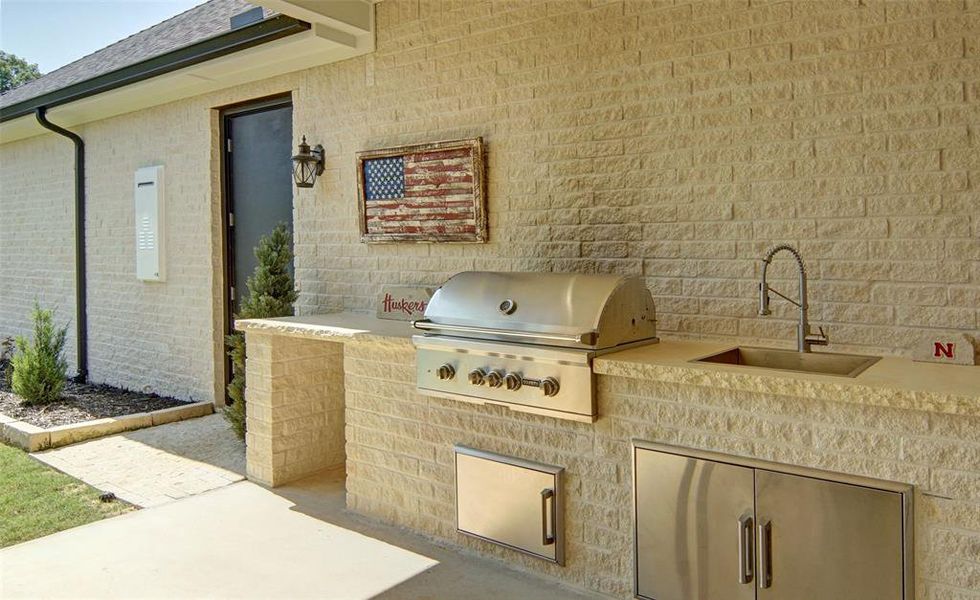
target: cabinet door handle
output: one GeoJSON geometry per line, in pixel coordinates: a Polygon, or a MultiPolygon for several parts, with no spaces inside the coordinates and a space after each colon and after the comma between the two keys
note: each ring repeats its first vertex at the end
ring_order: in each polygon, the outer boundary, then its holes
{"type": "Polygon", "coordinates": [[[754,529],[752,516],[747,514],[739,518],[737,523],[738,527],[738,563],[739,567],[738,580],[740,584],[747,584],[751,582],[753,578],[753,533],[754,529]]]}
{"type": "Polygon", "coordinates": [[[554,490],[550,489],[543,489],[541,492],[542,545],[551,545],[555,543],[555,539],[554,532],[556,527],[555,522],[554,490]],[[550,518],[549,517],[549,504],[551,505],[550,518]]]}
{"type": "Polygon", "coordinates": [[[759,575],[758,580],[760,590],[771,587],[772,579],[771,536],[771,521],[767,520],[764,522],[760,522],[758,526],[758,552],[759,566],[758,571],[759,575]]]}

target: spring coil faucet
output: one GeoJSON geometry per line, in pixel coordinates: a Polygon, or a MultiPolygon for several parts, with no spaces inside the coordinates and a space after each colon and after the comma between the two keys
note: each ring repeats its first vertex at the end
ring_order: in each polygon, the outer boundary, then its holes
{"type": "Polygon", "coordinates": [[[799,308],[799,321],[797,331],[797,351],[802,352],[811,352],[811,345],[828,345],[828,339],[822,327],[819,327],[819,334],[814,334],[810,329],[808,318],[807,279],[806,267],[802,257],[798,250],[788,244],[780,244],[769,249],[763,259],[762,279],[759,286],[760,294],[759,316],[767,316],[771,314],[769,292],[773,293],[799,308]],[[767,282],[767,270],[775,254],[784,250],[792,254],[797,263],[799,272],[799,303],[774,289],[770,288],[767,282]]]}

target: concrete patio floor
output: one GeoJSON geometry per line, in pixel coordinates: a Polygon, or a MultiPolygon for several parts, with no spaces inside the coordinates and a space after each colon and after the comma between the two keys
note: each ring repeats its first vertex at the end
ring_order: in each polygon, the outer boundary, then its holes
{"type": "Polygon", "coordinates": [[[72,529],[0,551],[0,596],[4,598],[222,598],[425,599],[572,599],[599,598],[554,582],[509,569],[499,563],[437,546],[419,537],[355,516],[344,509],[343,475],[327,473],[272,490],[245,481],[187,498],[72,529]]]}

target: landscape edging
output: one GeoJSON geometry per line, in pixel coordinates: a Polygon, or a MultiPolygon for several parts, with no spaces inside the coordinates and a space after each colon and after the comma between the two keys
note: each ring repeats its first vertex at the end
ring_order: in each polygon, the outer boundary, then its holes
{"type": "Polygon", "coordinates": [[[214,412],[214,405],[210,402],[195,402],[182,406],[172,407],[155,411],[84,421],[77,423],[46,428],[41,428],[0,413],[0,440],[29,452],[58,447],[109,435],[182,420],[204,416],[214,412]]]}

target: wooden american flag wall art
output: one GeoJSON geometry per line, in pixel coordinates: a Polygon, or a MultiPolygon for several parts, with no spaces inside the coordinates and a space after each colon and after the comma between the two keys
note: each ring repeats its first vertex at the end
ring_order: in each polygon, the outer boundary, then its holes
{"type": "Polygon", "coordinates": [[[358,195],[361,241],[371,243],[407,241],[412,242],[462,242],[481,243],[487,241],[487,226],[485,180],[485,157],[482,137],[358,152],[357,157],[358,195]]]}

